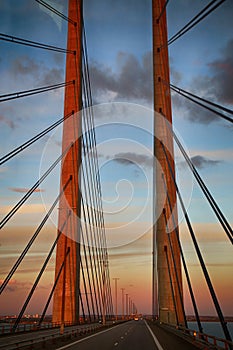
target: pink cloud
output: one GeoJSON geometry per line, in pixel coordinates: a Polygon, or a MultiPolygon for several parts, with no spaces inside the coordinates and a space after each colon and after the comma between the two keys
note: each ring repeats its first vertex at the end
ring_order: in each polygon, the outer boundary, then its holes
{"type": "MultiPolygon", "coordinates": [[[[14,192],[23,193],[29,192],[27,191],[30,189],[26,188],[23,188],[11,187],[8,189],[14,192]]],[[[35,192],[45,192],[43,191],[45,190],[41,189],[38,188],[33,191],[35,192]]]]}

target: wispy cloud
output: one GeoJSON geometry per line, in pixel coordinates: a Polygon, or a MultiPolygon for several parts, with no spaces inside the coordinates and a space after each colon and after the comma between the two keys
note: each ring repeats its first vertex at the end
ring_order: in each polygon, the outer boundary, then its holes
{"type": "Polygon", "coordinates": [[[42,61],[38,62],[37,60],[26,55],[21,55],[14,59],[11,63],[11,73],[14,77],[14,79],[21,79],[22,76],[27,80],[31,78],[36,82],[38,86],[45,85],[50,85],[54,83],[61,83],[64,79],[63,68],[52,67],[46,66],[46,62],[42,61]]]}
{"type": "Polygon", "coordinates": [[[0,115],[0,123],[4,123],[5,124],[11,129],[15,129],[16,125],[15,125],[14,121],[10,120],[10,119],[5,117],[2,115],[0,115]]]}
{"type": "MultiPolygon", "coordinates": [[[[22,188],[14,187],[10,187],[9,190],[13,191],[11,192],[23,193],[27,193],[29,190],[29,188],[22,188]]],[[[43,192],[46,190],[38,188],[33,191],[35,192],[43,192]]]]}
{"type": "Polygon", "coordinates": [[[196,156],[191,157],[191,162],[192,160],[193,165],[200,169],[211,166],[219,165],[218,164],[222,162],[219,160],[214,160],[208,159],[200,155],[196,155],[196,156]]]}
{"type": "Polygon", "coordinates": [[[119,164],[133,166],[131,165],[136,165],[148,167],[152,167],[153,163],[153,158],[148,156],[144,154],[140,154],[129,152],[122,152],[114,155],[114,161],[118,162],[119,164]]]}
{"type": "MultiPolygon", "coordinates": [[[[233,75],[233,58],[232,54],[233,50],[233,39],[231,39],[223,49],[218,59],[210,62],[206,65],[209,70],[209,74],[196,77],[192,80],[190,90],[188,87],[182,86],[181,87],[208,100],[225,105],[233,105],[233,91],[232,87],[233,75]]],[[[175,93],[172,93],[172,99],[174,107],[181,111],[191,122],[207,124],[221,119],[217,115],[180,96],[175,93]]],[[[181,76],[174,69],[172,83],[180,85],[181,76]]]]}
{"type": "MultiPolygon", "coordinates": [[[[11,279],[13,280],[10,280],[6,288],[6,291],[9,292],[14,292],[20,290],[20,289],[27,290],[32,286],[32,282],[25,282],[19,281],[15,279],[11,279]]],[[[0,280],[0,284],[4,283],[3,282],[3,280],[0,280]]]]}

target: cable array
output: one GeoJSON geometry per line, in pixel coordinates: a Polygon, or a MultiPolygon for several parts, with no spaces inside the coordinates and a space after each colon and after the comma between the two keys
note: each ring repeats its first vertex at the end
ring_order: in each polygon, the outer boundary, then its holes
{"type": "Polygon", "coordinates": [[[227,0],[213,0],[206,6],[195,16],[183,27],[175,34],[168,40],[167,45],[169,45],[173,43],[178,39],[188,32],[191,29],[204,19],[215,10],[223,3],[227,0]]]}
{"type": "Polygon", "coordinates": [[[65,82],[51,85],[43,87],[27,90],[16,92],[11,93],[2,95],[0,95],[0,102],[4,102],[24,97],[32,96],[33,95],[38,94],[65,87],[73,84],[74,86],[75,82],[73,81],[68,81],[70,82],[65,82]]]}
{"type": "MultiPolygon", "coordinates": [[[[113,308],[108,261],[108,255],[102,199],[101,183],[98,160],[92,95],[89,69],[87,44],[84,20],[82,19],[83,36],[82,43],[82,72],[76,72],[82,75],[82,102],[84,109],[82,115],[82,165],[80,171],[81,181],[80,208],[82,221],[80,226],[81,250],[80,270],[81,282],[78,290],[80,307],[82,311],[83,322],[94,322],[108,320],[113,316],[113,308]]],[[[229,332],[218,300],[197,241],[179,189],[176,182],[174,172],[164,145],[161,141],[162,147],[169,171],[177,193],[193,243],[217,313],[227,340],[231,340],[229,332]]],[[[172,131],[173,137],[210,205],[217,217],[231,243],[233,243],[233,233],[230,225],[204,182],[200,176],[175,133],[172,131]]],[[[177,304],[176,298],[179,298],[186,327],[187,323],[183,301],[182,290],[177,270],[175,256],[171,237],[168,233],[168,246],[164,246],[172,293],[173,301],[178,324],[177,304]],[[171,274],[174,266],[175,277],[178,288],[178,297],[175,293],[171,274]]],[[[3,292],[42,230],[65,191],[72,181],[71,176],[58,195],[20,255],[7,275],[0,287],[0,294],[3,292]]],[[[164,82],[175,92],[214,113],[220,117],[232,123],[233,119],[223,113],[232,115],[233,111],[227,108],[189,92],[174,85],[164,82]]],[[[15,332],[47,266],[64,229],[67,229],[71,214],[69,210],[67,217],[54,241],[19,314],[13,327],[15,332]]],[[[0,222],[0,229],[4,227],[64,157],[72,146],[71,143],[39,179],[7,214],[0,222]]],[[[74,110],[5,155],[0,160],[0,166],[8,161],[46,135],[72,115],[74,118],[74,110]]],[[[205,7],[179,31],[168,40],[167,45],[171,44],[186,33],[221,5],[226,0],[213,0],[205,7]]],[[[76,51],[68,50],[54,46],[0,33],[0,40],[52,51],[73,55],[74,60],[76,60],[76,51]]],[[[76,80],[38,88],[5,94],[0,96],[0,102],[3,102],[33,95],[71,85],[76,89],[76,80]]],[[[175,228],[175,235],[178,245],[199,330],[202,333],[202,327],[197,306],[177,228],[175,228]]],[[[55,281],[43,310],[39,325],[42,323],[53,296],[56,287],[62,275],[65,282],[66,263],[71,254],[69,246],[65,251],[64,258],[59,268],[55,281]]],[[[53,13],[76,27],[77,23],[43,0],[34,0],[53,13]]],[[[164,190],[167,196],[168,207],[175,226],[175,219],[172,212],[171,201],[164,179],[164,190]]],[[[158,23],[165,12],[169,0],[167,0],[162,9],[157,21],[158,23]]],[[[168,222],[165,208],[163,214],[166,226],[168,222]]]]}
{"type": "Polygon", "coordinates": [[[176,191],[177,195],[179,199],[184,216],[195,248],[196,253],[198,257],[202,271],[204,275],[207,285],[219,319],[225,336],[227,340],[231,341],[231,337],[226,323],[223,314],[216,294],[211,280],[204,260],[200,249],[190,220],[183,201],[179,188],[178,188],[174,173],[169,159],[168,154],[163,143],[161,142],[160,142],[164,153],[171,177],[173,181],[176,191]]]}
{"type": "Polygon", "coordinates": [[[41,43],[36,41],[33,41],[22,38],[9,35],[8,35],[4,33],[0,33],[0,40],[6,41],[11,43],[20,44],[26,46],[42,49],[51,51],[63,53],[67,54],[71,54],[75,55],[75,51],[73,51],[58,47],[46,44],[41,43]]]}
{"type": "Polygon", "coordinates": [[[70,23],[71,23],[76,26],[78,24],[71,19],[66,16],[55,8],[51,6],[51,5],[47,3],[43,0],[34,0],[37,2],[41,5],[48,9],[49,10],[53,13],[57,15],[64,20],[70,23]]]}
{"type": "Polygon", "coordinates": [[[167,6],[169,2],[169,0],[166,0],[166,1],[162,9],[160,14],[157,19],[157,21],[158,23],[165,12],[167,6]]]}
{"type": "Polygon", "coordinates": [[[200,106],[212,112],[222,118],[232,123],[233,123],[233,118],[230,117],[222,113],[215,109],[218,109],[229,114],[232,114],[233,116],[233,111],[228,108],[225,107],[198,96],[185,90],[178,87],[172,84],[170,84],[170,89],[184,97],[200,106]],[[214,107],[216,108],[212,108],[207,105],[209,105],[214,107]],[[205,103],[198,102],[201,101],[205,103]]]}
{"type": "Polygon", "coordinates": [[[89,292],[84,294],[90,297],[85,300],[86,309],[90,310],[90,305],[95,316],[100,310],[104,310],[105,315],[113,315],[112,301],[109,275],[107,247],[104,226],[104,221],[102,203],[102,199],[96,144],[94,120],[92,104],[92,97],[88,63],[88,58],[86,38],[85,27],[83,21],[83,48],[82,52],[83,58],[82,80],[83,90],[83,125],[82,151],[83,149],[82,176],[82,211],[85,223],[82,229],[83,233],[86,233],[86,238],[83,237],[85,243],[90,250],[90,254],[95,258],[93,264],[85,258],[85,267],[83,275],[83,279],[87,279],[86,287],[89,292]]]}
{"type": "MultiPolygon", "coordinates": [[[[83,94],[83,106],[87,109],[83,112],[82,163],[82,168],[81,172],[82,176],[81,212],[82,216],[81,237],[82,241],[81,252],[80,271],[81,281],[79,293],[80,305],[83,316],[83,321],[96,322],[104,318],[108,319],[113,313],[106,240],[104,226],[104,221],[101,194],[100,178],[98,168],[94,122],[92,106],[91,86],[90,81],[88,63],[86,36],[84,27],[82,56],[83,62],[83,73],[77,71],[77,75],[82,73],[83,94]]],[[[3,292],[14,274],[24,259],[45,225],[55,207],[56,207],[66,189],[70,185],[71,177],[65,185],[55,200],[26,246],[16,261],[0,287],[0,294],[3,292]]],[[[67,148],[32,187],[27,192],[21,199],[0,222],[0,228],[3,228],[51,172],[55,167],[66,155],[72,145],[67,148]]],[[[5,155],[1,157],[0,162],[1,165],[5,163],[46,135],[71,116],[74,116],[74,111],[70,111],[65,117],[60,119],[5,155]]],[[[76,91],[76,81],[69,81],[64,83],[55,84],[43,87],[6,94],[0,96],[0,102],[3,102],[44,92],[63,87],[74,85],[74,91],[76,91]]],[[[62,233],[63,229],[61,229],[51,248],[13,327],[13,331],[16,330],[40,280],[45,270],[49,260],[62,233]]],[[[74,60],[76,61],[75,51],[67,50],[57,47],[21,38],[8,35],[1,33],[0,39],[9,42],[69,54],[74,54],[74,60]]],[[[53,287],[50,292],[39,323],[40,325],[43,320],[52,298],[56,287],[61,276],[65,274],[66,259],[70,256],[70,251],[68,248],[55,280],[53,287]]],[[[39,4],[44,6],[55,14],[77,27],[77,23],[54,8],[43,0],[36,0],[39,4]]],[[[65,228],[66,222],[61,226],[65,228]]]]}

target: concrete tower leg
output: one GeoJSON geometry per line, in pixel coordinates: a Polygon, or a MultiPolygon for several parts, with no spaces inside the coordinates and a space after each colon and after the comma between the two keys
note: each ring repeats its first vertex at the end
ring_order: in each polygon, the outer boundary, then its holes
{"type": "MultiPolygon", "coordinates": [[[[160,164],[161,168],[155,167],[155,190],[154,211],[159,210],[161,213],[154,227],[153,236],[153,317],[158,316],[160,321],[171,324],[184,324],[184,315],[182,307],[182,302],[179,293],[176,275],[174,265],[169,247],[168,234],[166,228],[166,224],[163,213],[161,209],[165,209],[168,218],[170,215],[170,210],[166,195],[164,196],[164,180],[165,182],[173,210],[174,219],[177,223],[176,193],[163,150],[160,141],[169,147],[169,160],[174,172],[173,143],[172,135],[166,127],[166,121],[161,123],[161,115],[172,124],[171,101],[169,85],[169,65],[167,44],[167,33],[166,10],[163,11],[160,17],[161,12],[165,5],[165,0],[152,0],[153,14],[153,48],[154,92],[154,108],[155,112],[154,125],[154,155],[160,164]],[[171,280],[170,280],[168,268],[168,260],[171,271],[171,280]],[[167,262],[165,251],[169,254],[167,262]],[[173,297],[175,297],[176,306],[173,297]]],[[[182,293],[182,283],[180,255],[176,234],[173,228],[170,234],[175,259],[179,285],[182,293]]]]}
{"type": "Polygon", "coordinates": [[[75,52],[75,54],[67,53],[66,62],[66,82],[73,81],[73,83],[65,88],[64,117],[73,111],[73,115],[65,120],[63,127],[63,133],[62,150],[65,151],[67,147],[71,146],[67,154],[62,161],[61,172],[61,182],[60,186],[61,190],[69,179],[71,180],[60,200],[59,208],[58,227],[58,235],[65,222],[66,223],[57,245],[56,258],[55,279],[64,260],[67,249],[71,250],[65,262],[65,266],[61,275],[54,293],[53,304],[53,322],[63,323],[75,323],[79,321],[79,296],[80,274],[80,257],[79,230],[80,204],[79,179],[79,168],[81,161],[81,142],[78,136],[81,135],[81,118],[77,118],[77,112],[82,109],[81,87],[82,61],[82,0],[69,0],[69,4],[68,17],[77,24],[68,23],[68,28],[67,49],[75,52]]]}

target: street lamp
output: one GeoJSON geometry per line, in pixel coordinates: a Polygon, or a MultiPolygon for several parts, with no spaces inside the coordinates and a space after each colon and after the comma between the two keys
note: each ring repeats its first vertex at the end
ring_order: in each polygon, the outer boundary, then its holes
{"type": "Polygon", "coordinates": [[[126,319],[128,319],[128,294],[126,294],[126,319]]]}
{"type": "Polygon", "coordinates": [[[122,319],[124,319],[124,292],[125,288],[121,288],[122,294],[122,319]]]}
{"type": "Polygon", "coordinates": [[[119,278],[113,278],[113,279],[115,282],[115,310],[116,318],[115,316],[116,320],[116,322],[118,317],[117,302],[117,280],[118,282],[119,278]]]}

